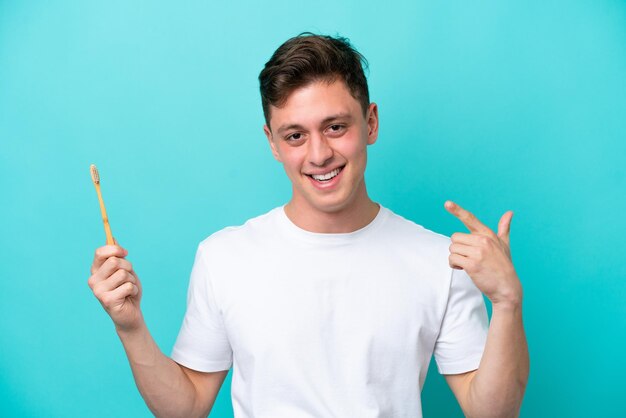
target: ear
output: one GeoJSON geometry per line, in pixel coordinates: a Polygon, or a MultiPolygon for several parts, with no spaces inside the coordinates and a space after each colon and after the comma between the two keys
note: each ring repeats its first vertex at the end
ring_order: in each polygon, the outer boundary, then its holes
{"type": "Polygon", "coordinates": [[[269,143],[273,156],[277,161],[282,162],[279,154],[275,144],[273,140],[273,136],[270,129],[267,125],[263,125],[263,129],[269,143]]]}
{"type": "Polygon", "coordinates": [[[378,135],[378,128],[379,124],[378,113],[378,108],[376,103],[370,103],[367,114],[367,121],[366,121],[368,128],[368,139],[367,144],[370,145],[374,144],[376,142],[378,135]]]}

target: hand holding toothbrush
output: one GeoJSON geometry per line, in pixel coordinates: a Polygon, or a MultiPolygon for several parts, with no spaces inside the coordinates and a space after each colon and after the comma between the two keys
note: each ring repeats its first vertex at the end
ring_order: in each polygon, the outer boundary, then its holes
{"type": "Polygon", "coordinates": [[[88,280],[88,285],[114,322],[116,329],[124,331],[135,329],[142,325],[143,319],[140,308],[140,302],[142,293],[141,284],[130,262],[124,258],[129,254],[127,250],[118,245],[112,235],[100,189],[100,179],[98,171],[95,165],[91,165],[90,170],[93,182],[97,192],[108,245],[97,248],[91,268],[91,275],[88,280]]]}

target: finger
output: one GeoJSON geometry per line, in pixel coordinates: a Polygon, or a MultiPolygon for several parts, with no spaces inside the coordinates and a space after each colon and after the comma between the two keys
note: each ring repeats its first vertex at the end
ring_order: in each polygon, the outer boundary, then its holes
{"type": "Polygon", "coordinates": [[[509,243],[510,227],[513,215],[513,211],[507,211],[501,218],[498,225],[498,237],[500,238],[508,244],[509,243]]]}
{"type": "Polygon", "coordinates": [[[455,216],[473,233],[489,233],[494,234],[491,230],[477,219],[472,213],[466,210],[459,205],[451,201],[446,201],[444,206],[449,212],[455,216]]]}
{"type": "Polygon", "coordinates": [[[129,272],[125,270],[118,270],[106,279],[96,283],[94,287],[94,293],[101,293],[108,292],[114,289],[127,282],[137,284],[137,278],[129,272]]]}
{"type": "Polygon", "coordinates": [[[92,286],[99,282],[105,280],[118,270],[122,269],[123,270],[127,271],[136,276],[133,269],[132,264],[127,260],[122,258],[114,257],[109,257],[101,266],[98,270],[95,271],[92,275],[89,280],[89,284],[92,286]]]}
{"type": "Polygon", "coordinates": [[[110,309],[123,303],[125,298],[134,296],[138,294],[139,290],[137,286],[129,282],[127,282],[112,290],[103,294],[102,298],[100,298],[101,303],[103,304],[105,308],[110,309]]]}
{"type": "Polygon", "coordinates": [[[475,246],[467,245],[456,243],[450,245],[449,250],[451,254],[457,254],[466,257],[472,258],[472,257],[476,258],[479,257],[479,253],[480,249],[475,246]]]}
{"type": "Polygon", "coordinates": [[[112,237],[114,242],[114,246],[116,246],[120,248],[125,252],[128,253],[128,251],[120,245],[119,244],[115,237],[112,237]]]}
{"type": "Polygon", "coordinates": [[[94,274],[109,257],[117,257],[122,258],[128,256],[128,251],[121,247],[117,245],[106,245],[96,249],[94,256],[94,259],[92,264],[91,273],[94,274]]]}
{"type": "Polygon", "coordinates": [[[464,233],[456,232],[451,235],[451,242],[474,246],[479,246],[484,245],[489,238],[488,238],[483,235],[470,234],[464,233]]]}
{"type": "Polygon", "coordinates": [[[471,260],[467,257],[463,256],[459,254],[451,254],[448,258],[450,267],[454,268],[455,269],[464,269],[469,265],[470,261],[471,260]]]}

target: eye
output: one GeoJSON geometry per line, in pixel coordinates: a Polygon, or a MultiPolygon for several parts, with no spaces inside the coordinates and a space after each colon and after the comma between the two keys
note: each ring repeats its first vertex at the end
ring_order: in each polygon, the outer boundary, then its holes
{"type": "Polygon", "coordinates": [[[302,139],[302,134],[298,132],[297,132],[290,135],[285,138],[288,141],[297,141],[302,139]]]}
{"type": "Polygon", "coordinates": [[[345,127],[344,125],[338,124],[332,124],[334,125],[330,125],[328,129],[329,129],[331,133],[339,133],[343,131],[345,127]]]}

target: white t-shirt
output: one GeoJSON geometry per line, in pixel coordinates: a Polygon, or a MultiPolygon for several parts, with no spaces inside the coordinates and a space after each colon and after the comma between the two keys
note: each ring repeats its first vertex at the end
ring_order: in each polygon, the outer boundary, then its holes
{"type": "Polygon", "coordinates": [[[233,365],[232,400],[236,418],[360,417],[421,417],[421,391],[433,353],[440,373],[457,374],[478,368],[487,336],[488,318],[482,295],[464,271],[450,268],[448,262],[450,239],[407,220],[381,206],[376,218],[363,228],[351,233],[328,234],[314,233],[299,228],[289,220],[281,206],[238,227],[229,227],[215,233],[200,243],[191,274],[187,310],[172,356],[175,361],[191,369],[207,372],[229,369],[233,365]]]}

